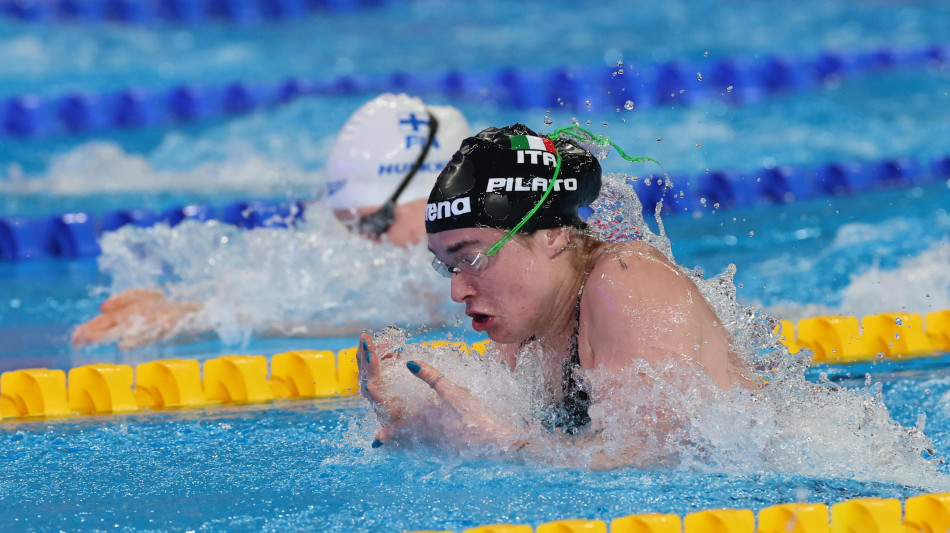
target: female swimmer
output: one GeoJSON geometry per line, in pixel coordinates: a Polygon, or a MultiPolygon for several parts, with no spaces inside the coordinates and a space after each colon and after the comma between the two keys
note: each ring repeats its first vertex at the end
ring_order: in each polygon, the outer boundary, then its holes
{"type": "MultiPolygon", "coordinates": [[[[489,128],[465,140],[438,178],[426,205],[425,219],[429,249],[434,253],[433,267],[451,280],[451,299],[464,304],[474,330],[486,333],[510,370],[518,365],[519,350],[536,342],[554,367],[558,401],[553,408],[552,425],[572,435],[590,424],[588,409],[602,391],[590,390],[579,369],[598,369],[616,373],[637,359],[653,363],[673,359],[700,367],[722,389],[748,385],[740,361],[731,349],[729,335],[693,281],[657,249],[643,242],[604,243],[589,235],[577,212],[599,196],[602,172],[597,158],[571,140],[543,138],[521,124],[500,128],[489,128]]],[[[526,446],[513,429],[490,417],[475,397],[425,362],[407,361],[407,370],[435,389],[447,414],[485,442],[508,450],[526,446]]],[[[362,335],[357,359],[361,366],[362,393],[373,404],[382,426],[373,446],[403,439],[420,430],[402,416],[403,402],[391,395],[380,375],[380,360],[391,356],[367,334],[362,335]]]]}

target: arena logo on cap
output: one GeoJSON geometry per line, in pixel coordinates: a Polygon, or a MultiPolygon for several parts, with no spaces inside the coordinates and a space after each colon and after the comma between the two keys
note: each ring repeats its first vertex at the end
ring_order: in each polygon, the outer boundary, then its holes
{"type": "Polygon", "coordinates": [[[457,216],[471,212],[470,197],[463,197],[457,198],[451,201],[444,201],[436,203],[428,203],[426,207],[426,217],[427,221],[432,221],[453,216],[457,216]]]}
{"type": "MultiPolygon", "coordinates": [[[[490,193],[500,190],[509,191],[526,192],[539,191],[543,192],[548,187],[550,180],[545,178],[537,177],[532,178],[512,177],[507,178],[490,178],[487,185],[486,192],[490,193]]],[[[559,191],[563,190],[572,191],[577,191],[577,178],[557,179],[554,184],[553,191],[559,191]]]]}
{"type": "Polygon", "coordinates": [[[527,163],[536,165],[541,164],[548,166],[556,166],[556,150],[552,139],[545,137],[540,137],[525,135],[516,135],[510,137],[511,149],[517,150],[517,163],[522,164],[527,163]],[[526,162],[526,155],[531,160],[526,162]]]}

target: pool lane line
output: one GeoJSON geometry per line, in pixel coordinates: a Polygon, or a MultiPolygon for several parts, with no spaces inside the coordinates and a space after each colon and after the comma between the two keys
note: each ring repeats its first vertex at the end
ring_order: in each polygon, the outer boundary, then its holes
{"type": "MultiPolygon", "coordinates": [[[[725,170],[702,172],[690,178],[674,172],[668,181],[666,176],[644,176],[630,181],[642,203],[645,216],[654,213],[658,203],[662,202],[661,213],[665,215],[699,215],[733,209],[778,205],[819,198],[851,195],[891,188],[911,188],[950,179],[950,154],[927,160],[904,158],[889,158],[864,163],[852,162],[831,162],[816,166],[779,166],[746,172],[725,170]]],[[[185,220],[217,220],[246,229],[259,228],[292,227],[304,218],[307,207],[304,201],[249,200],[233,202],[217,208],[210,205],[189,205],[173,207],[160,212],[133,208],[111,210],[99,216],[78,212],[42,217],[0,216],[0,261],[15,261],[44,258],[79,258],[96,256],[101,252],[98,241],[103,233],[128,225],[148,227],[162,222],[174,226],[185,220]]],[[[582,207],[581,214],[586,219],[593,210],[582,207]]]]}
{"type": "MultiPolygon", "coordinates": [[[[269,359],[260,355],[228,355],[206,360],[170,359],[140,363],[134,368],[129,365],[102,363],[85,365],[65,371],[57,369],[22,369],[0,373],[0,419],[18,420],[90,414],[131,412],[147,409],[198,407],[220,404],[241,404],[265,402],[288,398],[324,398],[356,394],[358,390],[358,368],[355,358],[356,346],[335,352],[327,350],[298,350],[275,354],[269,359]]],[[[774,336],[794,355],[805,349],[812,351],[812,364],[831,364],[906,359],[950,353],[950,309],[921,315],[912,313],[881,313],[862,317],[824,316],[802,319],[795,323],[782,319],[775,327],[774,336]]],[[[490,341],[484,340],[470,345],[464,342],[428,341],[420,344],[433,348],[451,349],[464,354],[475,352],[483,354],[490,341]]]]}
{"type": "Polygon", "coordinates": [[[208,24],[230,24],[244,27],[300,19],[308,17],[358,13],[370,9],[377,9],[400,0],[30,0],[25,0],[0,2],[0,16],[36,25],[51,25],[55,24],[96,26],[104,24],[126,25],[142,27],[165,26],[184,26],[193,27],[208,24]]]}
{"type": "Polygon", "coordinates": [[[294,77],[271,81],[249,81],[235,80],[223,83],[183,83],[168,87],[125,86],[101,91],[74,91],[57,95],[18,94],[0,100],[0,139],[7,137],[28,139],[82,135],[134,128],[171,128],[193,122],[232,117],[289,103],[303,97],[334,97],[375,94],[382,92],[405,92],[423,97],[440,96],[457,103],[489,103],[514,109],[627,110],[690,105],[714,100],[737,105],[757,104],[770,96],[840,84],[841,79],[851,79],[901,68],[946,68],[950,62],[950,43],[937,43],[913,47],[885,46],[869,50],[847,51],[826,50],[807,57],[782,54],[677,60],[645,65],[630,64],[612,67],[563,65],[540,69],[507,66],[488,70],[467,69],[428,73],[401,72],[345,75],[327,79],[294,77]]]}
{"type": "MultiPolygon", "coordinates": [[[[750,509],[709,509],[687,513],[684,517],[674,514],[653,513],[622,516],[608,521],[595,519],[563,519],[543,523],[534,528],[526,524],[492,524],[463,529],[462,533],[582,533],[615,533],[755,533],[908,532],[950,531],[950,493],[931,493],[911,497],[903,501],[893,498],[854,498],[830,504],[801,502],[773,505],[760,509],[757,513],[750,509]]],[[[431,529],[406,533],[454,533],[436,526],[431,529]]]]}
{"type": "Polygon", "coordinates": [[[813,352],[812,364],[827,363],[831,364],[865,362],[885,359],[889,360],[906,359],[950,353],[950,310],[928,312],[924,315],[903,312],[871,314],[859,318],[851,316],[820,316],[803,319],[796,322],[781,320],[775,330],[780,342],[787,347],[790,354],[795,354],[804,348],[813,352]]]}
{"type": "MultiPolygon", "coordinates": [[[[192,359],[169,359],[145,362],[134,366],[121,364],[101,363],[84,365],[67,370],[36,368],[7,371],[0,375],[0,421],[22,421],[90,414],[115,414],[167,408],[199,408],[225,404],[232,405],[270,402],[282,399],[316,399],[358,394],[358,368],[355,358],[357,350],[356,346],[335,352],[326,350],[300,350],[278,353],[269,358],[261,355],[225,355],[200,362],[192,359]]],[[[484,353],[486,342],[469,344],[449,341],[422,342],[425,346],[455,350],[461,353],[484,353]]]]}

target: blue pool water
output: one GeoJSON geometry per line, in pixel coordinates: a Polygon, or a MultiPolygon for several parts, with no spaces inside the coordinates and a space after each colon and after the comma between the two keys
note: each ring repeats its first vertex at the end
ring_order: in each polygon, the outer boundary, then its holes
{"type": "MultiPolygon", "coordinates": [[[[640,512],[684,513],[715,507],[752,508],[793,501],[835,502],[862,496],[899,497],[950,489],[950,472],[943,462],[950,444],[950,363],[940,356],[915,361],[815,367],[797,373],[829,393],[808,399],[794,379],[771,400],[776,430],[743,427],[721,412],[708,418],[729,432],[749,435],[746,442],[715,442],[716,427],[697,430],[712,451],[684,450],[676,466],[592,471],[569,461],[455,457],[429,451],[370,449],[373,426],[366,404],[356,398],[0,424],[0,530],[455,530],[495,522],[536,524],[560,518],[610,518],[640,512]],[[934,446],[935,460],[916,459],[918,442],[893,423],[909,428],[919,424],[934,446]]],[[[462,4],[406,0],[351,12],[321,13],[298,20],[237,27],[219,21],[202,26],[42,25],[0,18],[0,99],[26,93],[45,95],[237,80],[265,82],[292,76],[328,79],[353,74],[468,72],[575,65],[614,68],[621,57],[629,75],[645,66],[675,59],[697,64],[725,57],[805,56],[823,51],[945,45],[950,8],[942,2],[810,2],[780,5],[699,0],[582,6],[570,2],[462,4]]],[[[468,335],[423,249],[380,249],[345,236],[326,236],[333,221],[317,217],[301,230],[234,231],[217,225],[122,230],[104,239],[101,258],[0,262],[0,371],[28,367],[66,368],[97,361],[134,363],[172,356],[206,358],[229,353],[270,354],[297,348],[345,348],[354,342],[335,327],[380,327],[394,320],[432,324],[425,336],[468,335]],[[149,284],[204,301],[220,319],[209,337],[121,352],[107,346],[78,352],[68,346],[69,333],[112,291],[149,284]],[[326,325],[305,336],[262,335],[274,323],[326,325]],[[254,316],[250,324],[233,319],[240,312],[254,316]]],[[[663,217],[677,262],[713,277],[735,263],[738,301],[792,320],[820,314],[950,310],[950,185],[945,178],[857,194],[663,217]]],[[[657,158],[680,185],[709,169],[751,172],[762,167],[945,157],[950,150],[950,71],[945,64],[893,68],[785,92],[737,105],[718,100],[623,108],[603,105],[528,109],[431,92],[426,101],[459,106],[475,129],[516,120],[542,131],[576,122],[611,137],[630,153],[657,158]]],[[[77,211],[99,214],[118,208],[162,209],[186,203],[224,204],[239,198],[320,197],[324,163],[337,130],[370,93],[304,97],[278,107],[180,125],[31,138],[0,136],[0,216],[37,216],[77,211]]],[[[655,169],[626,163],[611,153],[604,169],[641,178],[655,169]]],[[[739,401],[739,413],[758,413],[739,401]]]]}

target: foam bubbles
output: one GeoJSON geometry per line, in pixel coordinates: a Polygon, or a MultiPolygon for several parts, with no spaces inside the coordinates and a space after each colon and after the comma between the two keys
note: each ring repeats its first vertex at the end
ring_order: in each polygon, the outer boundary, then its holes
{"type": "Polygon", "coordinates": [[[852,276],[848,285],[843,291],[842,303],[837,310],[842,314],[860,316],[876,312],[890,312],[897,311],[923,313],[950,308],[950,240],[937,243],[918,255],[901,261],[896,269],[885,269],[875,266],[861,274],[852,276]]]}
{"type": "Polygon", "coordinates": [[[288,335],[337,335],[392,323],[442,324],[460,311],[449,300],[448,284],[429,267],[431,256],[422,243],[407,249],[372,242],[347,231],[332,215],[314,207],[307,210],[307,222],[297,229],[263,228],[244,230],[214,221],[203,223],[189,220],[173,228],[163,224],[148,229],[128,227],[104,235],[99,269],[112,277],[111,293],[135,287],[157,288],[174,300],[202,303],[203,309],[184,326],[190,328],[213,329],[226,344],[242,343],[255,333],[272,332],[288,335]]]}

